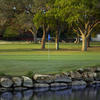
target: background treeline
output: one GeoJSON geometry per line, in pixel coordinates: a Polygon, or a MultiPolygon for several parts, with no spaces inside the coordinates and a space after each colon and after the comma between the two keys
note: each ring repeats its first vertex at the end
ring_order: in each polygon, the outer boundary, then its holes
{"type": "Polygon", "coordinates": [[[59,42],[63,40],[66,41],[68,41],[65,39],[70,39],[71,42],[73,37],[73,39],[77,38],[76,44],[77,42],[78,44],[80,36],[82,39],[82,51],[87,51],[88,43],[91,35],[92,36],[93,36],[99,32],[100,14],[100,1],[98,0],[53,0],[0,0],[0,37],[4,38],[2,39],[13,40],[17,40],[24,39],[27,37],[31,38],[28,40],[34,40],[34,43],[37,43],[37,36],[38,38],[42,38],[41,41],[41,48],[44,49],[45,49],[45,43],[47,39],[48,41],[48,34],[55,38],[53,38],[55,41],[57,51],[59,48],[59,42]]]}

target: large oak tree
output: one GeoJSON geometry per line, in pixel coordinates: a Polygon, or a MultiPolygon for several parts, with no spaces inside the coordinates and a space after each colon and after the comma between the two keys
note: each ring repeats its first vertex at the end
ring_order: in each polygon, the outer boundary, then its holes
{"type": "Polygon", "coordinates": [[[56,7],[60,9],[59,11],[59,15],[63,16],[62,17],[62,19],[64,19],[69,25],[73,26],[73,29],[77,31],[80,36],[81,38],[82,36],[82,51],[87,51],[87,40],[91,34],[93,29],[94,29],[94,27],[100,23],[100,7],[98,5],[99,3],[100,5],[99,0],[56,0],[56,7]]]}

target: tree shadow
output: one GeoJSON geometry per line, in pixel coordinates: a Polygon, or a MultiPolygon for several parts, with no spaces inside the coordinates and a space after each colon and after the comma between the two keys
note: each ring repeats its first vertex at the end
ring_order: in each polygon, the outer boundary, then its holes
{"type": "Polygon", "coordinates": [[[53,49],[46,49],[48,48],[44,49],[29,49],[25,48],[23,49],[1,49],[0,52],[23,52],[36,51],[44,51],[42,52],[49,51],[57,51],[55,52],[60,51],[82,51],[79,49],[66,49],[60,48],[59,50],[53,49]]]}

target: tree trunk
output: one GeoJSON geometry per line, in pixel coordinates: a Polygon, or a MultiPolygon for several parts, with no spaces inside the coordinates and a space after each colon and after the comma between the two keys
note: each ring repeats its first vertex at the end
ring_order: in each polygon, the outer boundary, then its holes
{"type": "Polygon", "coordinates": [[[90,47],[91,35],[90,35],[87,40],[87,47],[90,47]]]}
{"type": "Polygon", "coordinates": [[[56,31],[56,42],[55,40],[56,44],[56,50],[59,50],[59,31],[56,31]]]}
{"type": "Polygon", "coordinates": [[[45,49],[45,42],[46,32],[46,28],[44,24],[43,27],[43,35],[41,43],[41,49],[45,49]]]}
{"type": "Polygon", "coordinates": [[[88,37],[87,42],[87,47],[90,47],[90,41],[88,37]]]}
{"type": "Polygon", "coordinates": [[[78,34],[74,43],[79,44],[80,43],[80,39],[78,34]]]}
{"type": "Polygon", "coordinates": [[[37,34],[35,32],[34,37],[34,43],[37,43],[37,34]]]}
{"type": "Polygon", "coordinates": [[[80,42],[79,37],[77,37],[77,41],[76,44],[79,44],[80,42]]]}
{"type": "Polygon", "coordinates": [[[31,29],[28,30],[32,33],[32,34],[34,42],[35,43],[37,43],[37,32],[35,32],[31,29]]]}
{"type": "Polygon", "coordinates": [[[83,34],[82,39],[82,51],[87,51],[87,39],[83,34]]]}

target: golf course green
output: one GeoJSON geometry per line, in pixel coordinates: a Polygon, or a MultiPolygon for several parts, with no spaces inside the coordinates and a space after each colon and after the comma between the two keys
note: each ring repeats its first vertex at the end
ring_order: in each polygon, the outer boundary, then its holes
{"type": "Polygon", "coordinates": [[[91,47],[90,48],[89,47],[87,52],[82,52],[81,49],[81,44],[65,43],[60,43],[60,50],[56,51],[55,49],[55,45],[54,43],[46,44],[46,48],[45,50],[41,50],[41,44],[35,44],[27,42],[7,42],[1,41],[0,44],[0,73],[4,73],[8,75],[24,75],[28,73],[28,72],[39,73],[46,73],[44,74],[53,73],[58,73],[65,72],[78,69],[79,68],[89,67],[98,66],[100,65],[100,42],[96,43],[91,43],[91,47]]]}

